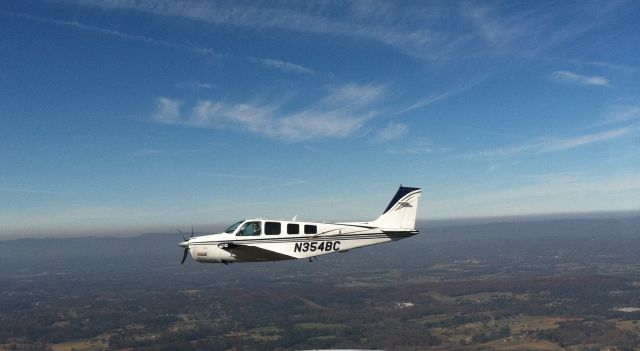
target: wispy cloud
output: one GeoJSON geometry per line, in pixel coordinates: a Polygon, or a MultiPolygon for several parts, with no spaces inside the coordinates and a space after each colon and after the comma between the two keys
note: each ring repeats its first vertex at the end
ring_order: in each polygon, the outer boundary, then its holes
{"type": "Polygon", "coordinates": [[[460,52],[465,52],[465,56],[479,51],[494,52],[497,47],[504,53],[517,51],[538,52],[569,40],[598,25],[599,21],[611,6],[591,6],[587,4],[573,4],[569,6],[556,6],[552,12],[546,5],[533,6],[529,11],[514,11],[511,7],[501,3],[468,3],[461,6],[445,6],[439,2],[398,3],[363,1],[355,1],[344,3],[320,2],[309,3],[289,2],[205,2],[184,0],[180,1],[136,1],[122,0],[102,1],[68,0],[74,4],[112,9],[127,9],[158,16],[182,18],[220,25],[257,29],[275,29],[325,35],[349,37],[374,41],[396,49],[412,57],[438,61],[457,59],[460,52]],[[455,19],[455,25],[444,25],[442,18],[455,19]]]}
{"type": "Polygon", "coordinates": [[[161,97],[157,99],[156,104],[156,111],[153,117],[154,122],[163,123],[169,124],[178,123],[181,121],[180,111],[181,107],[181,102],[168,98],[161,97]]]}
{"type": "Polygon", "coordinates": [[[601,76],[591,76],[581,75],[573,72],[567,71],[554,71],[550,76],[550,78],[558,82],[568,84],[572,84],[586,86],[598,86],[611,87],[609,80],[601,76]]]}
{"type": "Polygon", "coordinates": [[[537,153],[543,153],[563,151],[594,143],[618,138],[629,134],[637,130],[637,127],[625,127],[627,128],[622,128],[595,133],[571,137],[552,139],[542,142],[539,146],[537,153]]]}
{"type": "Polygon", "coordinates": [[[462,13],[471,23],[476,30],[477,35],[488,43],[493,47],[503,48],[511,45],[520,38],[526,35],[536,24],[532,19],[531,13],[522,13],[509,15],[501,14],[498,8],[485,5],[479,6],[476,4],[469,4],[463,7],[462,13]]]}
{"type": "Polygon", "coordinates": [[[179,125],[188,127],[205,128],[235,129],[276,139],[283,139],[295,141],[330,137],[338,138],[350,136],[368,121],[378,115],[375,105],[385,97],[385,87],[381,85],[360,85],[352,83],[331,88],[325,96],[310,104],[308,108],[292,112],[285,112],[282,104],[251,102],[231,103],[223,101],[199,100],[186,115],[182,115],[182,105],[180,101],[168,98],[158,98],[153,121],[158,123],[179,125]]]}
{"type": "Polygon", "coordinates": [[[411,105],[405,108],[399,110],[394,113],[394,115],[402,114],[407,112],[425,107],[442,100],[444,100],[462,93],[474,87],[479,84],[486,79],[486,75],[483,75],[482,77],[474,79],[469,79],[466,83],[438,93],[432,94],[415,102],[411,105]]]}
{"type": "Polygon", "coordinates": [[[258,63],[268,68],[272,68],[299,74],[315,74],[316,72],[309,68],[300,65],[285,61],[281,60],[250,57],[248,58],[251,62],[258,63]]]}
{"type": "Polygon", "coordinates": [[[389,122],[385,128],[377,132],[377,139],[380,141],[387,141],[396,139],[401,137],[407,134],[408,130],[408,126],[405,124],[394,122],[389,122]]]}
{"type": "MultiPolygon", "coordinates": [[[[175,50],[186,51],[196,54],[218,59],[239,60],[261,65],[268,68],[299,74],[314,74],[316,71],[298,64],[281,60],[248,56],[238,56],[233,54],[217,52],[210,48],[203,46],[163,40],[142,35],[133,34],[117,30],[100,27],[86,24],[76,21],[72,21],[43,17],[19,13],[2,13],[14,17],[38,22],[74,28],[78,30],[86,31],[118,38],[131,41],[141,42],[155,46],[159,46],[175,50]]],[[[211,84],[194,81],[181,84],[178,88],[201,89],[209,89],[213,87],[211,84]]]]}
{"type": "Polygon", "coordinates": [[[574,60],[569,60],[569,62],[579,65],[591,66],[613,70],[622,72],[627,73],[633,73],[638,71],[638,68],[632,66],[619,64],[603,61],[596,61],[574,60]]]}
{"type": "Polygon", "coordinates": [[[214,84],[197,80],[190,80],[182,82],[176,84],[177,89],[195,90],[212,89],[215,87],[214,84]]]}
{"type": "Polygon", "coordinates": [[[536,6],[529,6],[525,9],[519,8],[516,12],[511,3],[501,3],[472,2],[462,5],[462,15],[470,22],[473,29],[471,34],[476,37],[472,42],[480,40],[495,50],[492,54],[514,54],[526,57],[535,57],[580,36],[596,28],[609,18],[608,14],[613,13],[620,3],[610,2],[605,5],[585,2],[579,3],[554,4],[553,8],[542,2],[538,2],[536,6]]]}
{"type": "Polygon", "coordinates": [[[540,154],[564,151],[596,143],[619,138],[640,131],[640,125],[630,125],[625,127],[598,132],[569,137],[553,138],[549,137],[539,138],[533,142],[499,148],[490,149],[466,155],[464,156],[471,157],[502,158],[507,158],[522,155],[529,155],[540,154]]]}
{"type": "MultiPolygon", "coordinates": [[[[183,18],[216,24],[259,29],[277,29],[309,33],[334,35],[365,38],[396,47],[410,54],[417,55],[436,54],[442,50],[426,50],[435,40],[444,41],[430,30],[414,26],[419,19],[415,14],[428,12],[418,6],[398,7],[384,6],[380,3],[357,1],[340,5],[340,12],[330,11],[331,3],[316,3],[306,4],[291,2],[284,6],[278,3],[240,3],[177,1],[139,1],[113,0],[108,2],[98,1],[68,1],[80,5],[87,5],[108,8],[133,10],[160,16],[183,18]],[[414,28],[398,25],[396,23],[412,23],[414,28]]],[[[437,11],[433,6],[431,12],[437,11]]]]}
{"type": "MultiPolygon", "coordinates": [[[[289,1],[267,2],[205,2],[193,0],[168,0],[150,1],[112,0],[108,1],[90,0],[61,0],[81,6],[91,6],[106,9],[129,10],[165,18],[178,18],[213,24],[260,30],[281,30],[352,38],[376,42],[397,50],[411,57],[432,62],[456,61],[474,55],[530,55],[546,51],[579,36],[601,24],[616,5],[614,1],[608,4],[574,3],[550,7],[543,3],[532,3],[529,10],[514,11],[509,3],[496,2],[486,3],[464,3],[458,6],[451,6],[437,1],[400,3],[362,0],[346,2],[303,2],[289,1]]],[[[310,73],[311,69],[276,59],[258,59],[260,64],[297,73],[310,73]]]]}
{"type": "Polygon", "coordinates": [[[619,105],[612,107],[604,121],[599,125],[622,123],[636,120],[640,118],[640,105],[633,104],[631,105],[619,105]]]}
{"type": "Polygon", "coordinates": [[[218,58],[232,57],[229,54],[217,53],[212,49],[200,46],[187,45],[174,42],[161,40],[142,35],[131,34],[117,30],[109,29],[86,24],[76,21],[72,21],[50,18],[18,13],[3,13],[7,15],[38,22],[74,28],[78,30],[93,32],[99,34],[111,36],[132,41],[142,42],[156,46],[160,46],[176,50],[182,50],[218,58]]]}
{"type": "Polygon", "coordinates": [[[608,106],[604,114],[604,118],[587,126],[586,129],[609,127],[612,125],[633,125],[640,117],[640,105],[635,103],[623,104],[621,103],[608,106]]]}
{"type": "Polygon", "coordinates": [[[392,154],[420,155],[429,154],[435,154],[444,153],[450,151],[450,149],[446,147],[437,146],[432,143],[428,141],[422,140],[416,140],[404,145],[391,147],[387,149],[387,153],[392,154]]]}

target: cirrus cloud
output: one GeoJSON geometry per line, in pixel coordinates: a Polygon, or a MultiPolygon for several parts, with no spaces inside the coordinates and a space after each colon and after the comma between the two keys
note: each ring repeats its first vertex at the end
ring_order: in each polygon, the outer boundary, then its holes
{"type": "Polygon", "coordinates": [[[624,127],[597,132],[574,136],[564,137],[542,137],[528,143],[485,150],[466,155],[468,157],[494,158],[501,159],[522,155],[533,155],[542,154],[565,151],[592,144],[615,139],[636,133],[640,130],[640,124],[633,124],[624,127]]]}
{"type": "Polygon", "coordinates": [[[598,86],[611,87],[609,80],[604,77],[600,76],[591,76],[581,75],[573,72],[560,70],[552,73],[550,77],[555,81],[567,84],[572,84],[586,86],[598,86]]]}
{"type": "Polygon", "coordinates": [[[387,141],[399,138],[403,136],[408,133],[409,127],[405,124],[393,122],[389,122],[385,128],[378,131],[377,136],[379,141],[387,141]]]}
{"type": "Polygon", "coordinates": [[[341,86],[331,88],[327,94],[304,109],[295,111],[286,111],[282,104],[251,102],[230,103],[225,101],[201,100],[194,104],[187,113],[183,114],[182,101],[164,97],[158,98],[156,102],[156,111],[151,119],[156,123],[178,125],[197,128],[228,129],[244,131],[274,139],[281,139],[293,141],[327,138],[339,138],[348,137],[360,129],[366,122],[379,115],[376,104],[385,98],[385,87],[381,85],[349,83],[341,86]]]}

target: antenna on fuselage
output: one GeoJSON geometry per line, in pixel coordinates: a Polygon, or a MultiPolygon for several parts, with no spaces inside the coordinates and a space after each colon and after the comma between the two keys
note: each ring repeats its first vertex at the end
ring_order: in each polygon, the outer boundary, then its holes
{"type": "Polygon", "coordinates": [[[292,219],[291,221],[296,221],[298,214],[296,214],[292,219]]]}

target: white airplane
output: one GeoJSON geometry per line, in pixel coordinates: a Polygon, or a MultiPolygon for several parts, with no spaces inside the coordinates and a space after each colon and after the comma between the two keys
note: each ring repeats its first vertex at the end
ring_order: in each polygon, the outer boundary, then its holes
{"type": "Polygon", "coordinates": [[[179,245],[185,249],[181,263],[185,262],[188,252],[196,262],[211,263],[222,263],[268,261],[275,261],[308,258],[335,252],[345,252],[352,249],[402,239],[418,234],[415,225],[417,206],[422,189],[401,186],[381,216],[371,222],[355,222],[335,223],[309,222],[274,220],[257,218],[240,221],[230,226],[222,233],[193,237],[193,229],[190,238],[185,238],[179,245]]]}

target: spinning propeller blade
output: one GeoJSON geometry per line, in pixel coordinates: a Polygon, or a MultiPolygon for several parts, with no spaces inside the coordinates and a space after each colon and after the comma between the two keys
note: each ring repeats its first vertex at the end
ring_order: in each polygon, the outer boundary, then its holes
{"type": "Polygon", "coordinates": [[[182,259],[180,264],[183,265],[187,257],[188,252],[188,248],[185,248],[184,251],[182,259]]]}
{"type": "Polygon", "coordinates": [[[192,225],[190,235],[188,238],[184,235],[182,231],[178,229],[178,231],[181,236],[183,240],[184,241],[178,245],[184,248],[183,256],[180,264],[183,265],[187,257],[189,250],[189,240],[193,238],[194,236],[194,230],[192,225]]]}

